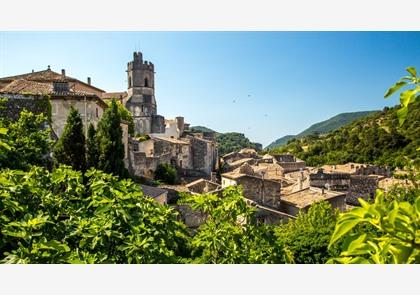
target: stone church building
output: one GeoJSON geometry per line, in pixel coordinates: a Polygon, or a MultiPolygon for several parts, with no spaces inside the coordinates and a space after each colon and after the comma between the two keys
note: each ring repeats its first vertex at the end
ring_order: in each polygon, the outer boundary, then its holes
{"type": "Polygon", "coordinates": [[[27,109],[35,113],[47,112],[40,107],[48,96],[51,106],[51,122],[54,138],[61,137],[71,105],[77,109],[81,115],[85,128],[90,122],[96,127],[104,111],[108,106],[106,101],[110,99],[117,99],[131,112],[135,126],[135,137],[128,136],[127,126],[123,124],[123,142],[125,146],[125,164],[129,171],[136,175],[152,178],[157,167],[161,163],[167,163],[177,168],[181,175],[190,176],[210,177],[212,173],[218,169],[217,165],[218,161],[217,145],[214,139],[202,133],[195,133],[189,132],[182,116],[168,121],[157,113],[157,105],[155,95],[155,75],[153,63],[143,60],[142,52],[134,52],[133,60],[127,63],[127,76],[128,80],[127,91],[117,92],[108,92],[92,85],[90,76],[85,82],[67,75],[64,69],[59,73],[51,70],[50,66],[45,70],[18,75],[0,78],[0,98],[7,97],[6,110],[1,110],[2,114],[16,120],[21,109],[27,109]]]}

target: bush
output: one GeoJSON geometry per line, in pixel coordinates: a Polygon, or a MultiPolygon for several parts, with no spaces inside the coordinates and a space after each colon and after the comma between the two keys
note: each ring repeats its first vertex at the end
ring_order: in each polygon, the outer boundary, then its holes
{"type": "Polygon", "coordinates": [[[169,184],[174,184],[178,183],[178,179],[177,170],[173,167],[170,165],[166,163],[161,163],[163,164],[159,164],[156,170],[155,175],[155,179],[163,182],[169,184]]]}

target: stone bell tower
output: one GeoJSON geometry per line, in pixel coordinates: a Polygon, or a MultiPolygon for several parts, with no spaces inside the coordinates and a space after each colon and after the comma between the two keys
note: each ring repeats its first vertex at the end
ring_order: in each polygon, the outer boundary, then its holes
{"type": "Polygon", "coordinates": [[[135,125],[135,133],[139,134],[160,133],[164,133],[164,117],[157,115],[157,107],[155,97],[155,92],[154,67],[153,63],[147,61],[143,61],[142,52],[134,52],[133,61],[130,61],[127,66],[128,86],[128,95],[125,104],[126,107],[132,114],[135,125]]]}

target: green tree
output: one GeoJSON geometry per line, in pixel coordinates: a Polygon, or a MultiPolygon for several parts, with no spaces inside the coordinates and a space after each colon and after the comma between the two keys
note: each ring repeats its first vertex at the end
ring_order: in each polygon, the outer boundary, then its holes
{"type": "Polygon", "coordinates": [[[400,126],[404,123],[407,117],[409,105],[420,99],[420,77],[417,77],[417,73],[415,67],[409,67],[405,70],[411,75],[402,77],[395,85],[388,89],[384,96],[386,98],[390,97],[393,94],[402,88],[402,87],[411,86],[412,88],[404,91],[400,93],[400,101],[401,107],[397,113],[399,120],[400,126]]]}
{"type": "MultiPolygon", "coordinates": [[[[10,146],[8,145],[4,139],[5,138],[0,138],[0,152],[2,148],[3,149],[10,150],[10,146]]],[[[6,128],[0,127],[0,134],[2,137],[7,136],[8,129],[6,128]]]]}
{"type": "Polygon", "coordinates": [[[293,254],[295,263],[304,264],[318,264],[327,262],[328,259],[338,254],[338,247],[332,247],[328,249],[329,242],[333,233],[338,216],[337,210],[333,210],[329,203],[323,201],[314,204],[309,208],[308,212],[300,212],[295,220],[291,220],[287,223],[276,228],[276,234],[278,238],[293,254]]]}
{"type": "Polygon", "coordinates": [[[105,172],[120,176],[126,176],[127,173],[123,163],[124,155],[124,146],[122,142],[122,136],[121,119],[117,104],[115,100],[112,100],[110,107],[106,110],[98,124],[96,138],[98,146],[99,161],[98,162],[98,169],[99,169],[105,172]]]}
{"type": "Polygon", "coordinates": [[[86,160],[87,168],[96,167],[97,167],[99,159],[98,145],[96,139],[96,131],[92,123],[89,124],[88,132],[88,136],[86,142],[86,160]]]}
{"type": "Polygon", "coordinates": [[[7,141],[6,143],[9,149],[3,149],[3,151],[0,155],[0,168],[5,168],[20,169],[27,170],[32,165],[48,166],[50,162],[49,154],[52,141],[51,142],[50,135],[51,133],[46,116],[42,114],[36,115],[24,109],[20,114],[19,119],[14,122],[10,122],[2,121],[0,127],[3,131],[7,128],[7,141]]]}
{"type": "Polygon", "coordinates": [[[178,180],[177,170],[169,164],[165,163],[162,163],[157,166],[157,168],[155,172],[155,179],[163,182],[169,184],[175,184],[179,181],[178,180]]]}
{"type": "Polygon", "coordinates": [[[86,159],[85,140],[85,136],[83,132],[83,125],[81,117],[79,113],[75,108],[71,107],[64,130],[61,136],[54,147],[54,159],[57,165],[62,164],[68,165],[72,167],[76,170],[84,171],[86,167],[86,159]]]}
{"type": "Polygon", "coordinates": [[[192,262],[197,263],[279,263],[292,262],[293,258],[290,253],[274,236],[272,227],[255,225],[255,210],[251,207],[247,205],[240,187],[230,187],[223,190],[223,197],[213,194],[193,195],[185,194],[179,202],[183,204],[188,204],[192,209],[201,211],[207,215],[207,219],[205,223],[201,225],[191,241],[192,254],[192,262]]]}
{"type": "Polygon", "coordinates": [[[133,136],[135,135],[135,131],[134,129],[135,127],[133,118],[131,112],[118,100],[114,99],[109,102],[108,101],[108,106],[111,106],[113,100],[114,101],[115,101],[118,107],[118,111],[120,115],[121,121],[123,123],[127,124],[128,126],[128,131],[129,135],[133,136]]]}
{"type": "Polygon", "coordinates": [[[378,264],[391,263],[420,263],[420,200],[418,194],[414,204],[396,201],[386,202],[383,191],[377,190],[376,197],[374,204],[369,204],[360,198],[359,201],[362,207],[356,208],[347,213],[341,214],[330,242],[330,247],[334,245],[339,239],[344,238],[342,251],[339,257],[330,259],[329,263],[374,263],[378,264]],[[351,231],[359,225],[370,225],[375,231],[351,231]]]}
{"type": "Polygon", "coordinates": [[[189,239],[184,225],[177,221],[177,214],[171,207],[158,205],[152,198],[145,197],[138,185],[129,180],[120,180],[114,176],[92,169],[84,173],[73,170],[68,166],[61,166],[51,172],[39,167],[34,167],[28,172],[13,170],[0,170],[0,197],[0,261],[4,263],[178,263],[184,260],[189,239]]]}

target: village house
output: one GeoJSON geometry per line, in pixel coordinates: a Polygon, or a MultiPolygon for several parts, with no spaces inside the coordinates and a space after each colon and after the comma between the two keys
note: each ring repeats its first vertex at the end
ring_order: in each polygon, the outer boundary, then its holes
{"type": "Polygon", "coordinates": [[[16,120],[21,110],[25,108],[35,113],[42,113],[51,114],[51,125],[55,140],[61,136],[71,107],[77,109],[81,115],[86,133],[87,126],[91,123],[96,127],[103,113],[108,106],[106,102],[112,99],[117,99],[131,112],[134,122],[135,136],[129,136],[127,124],[122,124],[125,153],[124,162],[129,172],[140,177],[154,178],[154,172],[159,164],[166,163],[175,167],[182,176],[209,177],[218,169],[218,158],[217,145],[214,139],[199,133],[183,132],[190,126],[185,123],[183,117],[177,117],[170,121],[157,114],[157,105],[155,95],[155,75],[153,63],[143,60],[142,52],[135,52],[132,61],[127,64],[128,87],[127,91],[115,92],[107,92],[92,85],[92,81],[89,76],[86,83],[67,75],[64,69],[59,73],[52,71],[49,65],[46,70],[19,75],[0,78],[0,96],[8,99],[5,112],[7,116],[16,120]],[[48,101],[50,102],[51,110],[46,107],[48,101]]]}
{"type": "Polygon", "coordinates": [[[168,203],[168,191],[164,189],[157,187],[150,186],[142,184],[140,186],[145,197],[146,196],[152,198],[158,203],[161,205],[169,204],[168,203]]]}
{"type": "Polygon", "coordinates": [[[90,123],[96,126],[104,111],[108,105],[100,98],[105,91],[96,87],[91,84],[91,78],[87,77],[87,82],[83,82],[79,80],[66,75],[64,68],[61,73],[53,72],[49,66],[46,70],[13,76],[0,78],[0,97],[4,97],[8,99],[6,106],[7,116],[16,120],[21,109],[25,108],[35,113],[46,112],[45,108],[41,110],[42,100],[49,99],[51,106],[51,127],[56,138],[60,137],[63,131],[71,106],[78,110],[82,118],[85,128],[90,123]]]}
{"type": "Polygon", "coordinates": [[[343,165],[326,165],[319,169],[314,173],[310,174],[310,186],[314,187],[323,188],[344,192],[346,193],[346,203],[350,205],[358,205],[359,203],[357,199],[362,198],[366,200],[370,200],[374,199],[379,183],[385,179],[389,179],[390,172],[388,168],[365,164],[348,163],[343,165]]]}
{"type": "Polygon", "coordinates": [[[325,201],[331,204],[332,208],[338,209],[344,211],[346,207],[345,204],[346,193],[311,187],[305,189],[287,194],[281,196],[281,211],[291,215],[295,216],[301,211],[307,211],[313,203],[321,201],[325,201]]]}

